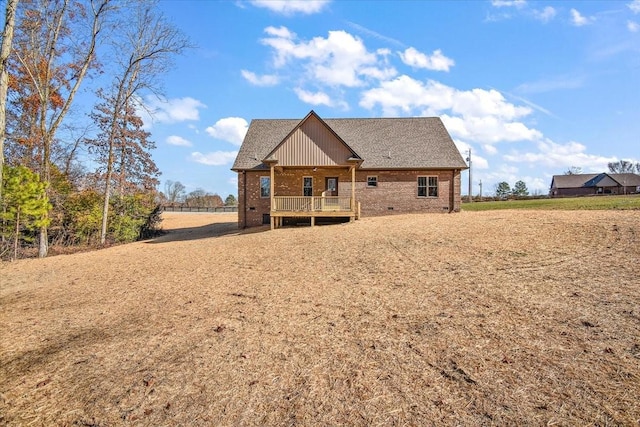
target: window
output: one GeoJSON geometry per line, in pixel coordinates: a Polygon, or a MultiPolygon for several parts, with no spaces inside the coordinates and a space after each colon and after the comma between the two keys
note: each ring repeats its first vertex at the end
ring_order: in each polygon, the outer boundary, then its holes
{"type": "Polygon", "coordinates": [[[367,187],[377,187],[378,181],[377,176],[368,176],[367,179],[367,187]]]}
{"type": "Polygon", "coordinates": [[[303,177],[303,196],[307,196],[308,197],[313,195],[313,178],[311,177],[303,177]]]}
{"type": "Polygon", "coordinates": [[[433,176],[429,177],[424,176],[420,176],[418,179],[418,197],[438,197],[438,178],[433,176]]]}
{"type": "Polygon", "coordinates": [[[264,198],[270,197],[270,177],[269,177],[264,176],[260,177],[260,195],[263,199],[264,198]]]}

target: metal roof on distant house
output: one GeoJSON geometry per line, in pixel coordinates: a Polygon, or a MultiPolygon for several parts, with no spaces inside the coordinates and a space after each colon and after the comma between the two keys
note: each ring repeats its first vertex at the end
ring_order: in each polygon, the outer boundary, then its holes
{"type": "MultiPolygon", "coordinates": [[[[321,119],[330,129],[362,159],[360,169],[467,169],[467,166],[441,120],[436,117],[419,117],[415,118],[365,118],[321,119]]],[[[233,166],[231,170],[264,169],[268,167],[262,162],[302,121],[298,119],[254,119],[251,123],[233,166]]]]}

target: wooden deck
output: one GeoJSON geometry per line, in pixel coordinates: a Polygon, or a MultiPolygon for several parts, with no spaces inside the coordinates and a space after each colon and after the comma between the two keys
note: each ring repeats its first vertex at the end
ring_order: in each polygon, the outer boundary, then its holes
{"type": "Polygon", "coordinates": [[[275,196],[272,198],[271,219],[271,229],[281,227],[284,218],[288,217],[307,218],[311,218],[311,226],[315,226],[315,218],[320,217],[349,217],[353,222],[358,216],[358,208],[355,202],[351,197],[341,196],[327,196],[323,197],[311,196],[275,196]]]}

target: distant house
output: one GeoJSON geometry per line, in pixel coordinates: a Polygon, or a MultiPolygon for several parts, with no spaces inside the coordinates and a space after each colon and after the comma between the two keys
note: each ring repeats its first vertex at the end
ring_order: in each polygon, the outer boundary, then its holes
{"type": "Polygon", "coordinates": [[[273,229],[292,219],[308,218],[313,226],[318,217],[353,219],[361,215],[367,216],[419,212],[454,212],[460,210],[460,172],[467,167],[440,118],[378,118],[322,119],[312,110],[304,119],[254,119],[251,123],[232,169],[238,173],[238,208],[240,229],[269,223],[273,229]]]}
{"type": "Polygon", "coordinates": [[[640,193],[640,175],[629,173],[616,174],[610,173],[601,173],[599,174],[584,174],[562,175],[554,175],[552,179],[550,190],[550,196],[554,197],[611,194],[631,194],[640,193]]]}

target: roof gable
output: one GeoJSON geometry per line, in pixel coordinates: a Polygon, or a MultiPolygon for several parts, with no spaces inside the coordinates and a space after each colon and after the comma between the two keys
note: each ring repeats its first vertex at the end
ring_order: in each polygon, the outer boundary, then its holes
{"type": "Polygon", "coordinates": [[[606,173],[602,173],[597,175],[591,179],[587,180],[581,187],[592,187],[599,186],[601,187],[606,186],[615,186],[617,185],[606,173]]]}
{"type": "Polygon", "coordinates": [[[279,166],[328,166],[349,165],[349,159],[360,157],[312,110],[266,157],[265,160],[276,160],[279,166]]]}

